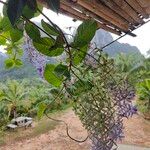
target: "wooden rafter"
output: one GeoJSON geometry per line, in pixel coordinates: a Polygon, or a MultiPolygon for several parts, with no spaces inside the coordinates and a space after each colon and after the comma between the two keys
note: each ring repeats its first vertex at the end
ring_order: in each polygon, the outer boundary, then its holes
{"type": "MultiPolygon", "coordinates": [[[[60,0],[61,5],[60,6],[60,13],[64,14],[78,20],[82,21],[87,19],[92,18],[97,21],[98,25],[98,27],[118,35],[121,35],[121,33],[125,33],[130,35],[132,36],[136,36],[131,32],[135,29],[140,26],[144,24],[144,19],[146,19],[150,18],[150,0],[60,0]]],[[[45,0],[38,0],[43,3],[44,3],[45,0]]]]}

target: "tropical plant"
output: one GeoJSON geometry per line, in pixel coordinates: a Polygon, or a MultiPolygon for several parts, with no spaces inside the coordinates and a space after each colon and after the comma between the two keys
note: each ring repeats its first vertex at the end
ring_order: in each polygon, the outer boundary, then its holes
{"type": "Polygon", "coordinates": [[[130,55],[123,54],[119,54],[116,58],[115,61],[118,72],[118,73],[122,75],[128,80],[135,86],[136,83],[148,77],[149,77],[150,73],[150,59],[148,58],[144,58],[144,56],[140,56],[132,54],[130,55]]]}
{"type": "Polygon", "coordinates": [[[5,86],[5,84],[1,84],[0,93],[0,103],[3,103],[4,106],[4,103],[7,108],[8,114],[8,118],[12,116],[15,118],[17,115],[17,113],[20,107],[25,106],[26,102],[25,101],[27,93],[24,88],[21,84],[14,80],[8,80],[6,84],[5,86]]]}
{"type": "MultiPolygon", "coordinates": [[[[115,84],[114,94],[111,85],[112,77],[113,71],[112,60],[109,60],[105,55],[99,56],[100,60],[94,57],[95,62],[101,63],[99,72],[98,68],[94,68],[98,73],[94,74],[91,81],[90,79],[85,80],[83,74],[80,77],[75,71],[85,58],[88,55],[89,45],[97,29],[97,24],[95,20],[89,19],[80,24],[75,35],[71,41],[68,41],[63,31],[46,16],[42,11],[37,0],[30,1],[28,0],[9,0],[5,2],[0,1],[4,4],[3,17],[0,23],[0,30],[5,39],[3,43],[11,57],[5,62],[8,69],[9,68],[21,65],[20,57],[17,53],[21,50],[18,47],[21,40],[24,36],[25,42],[24,50],[28,55],[29,59],[36,68],[40,76],[56,88],[60,88],[50,91],[55,93],[52,101],[56,101],[62,93],[68,92],[73,99],[76,100],[75,110],[80,117],[85,117],[80,119],[88,130],[90,135],[92,135],[91,139],[93,140],[93,149],[106,150],[110,150],[118,139],[122,137],[122,117],[127,117],[134,113],[129,101],[134,95],[130,88],[124,90],[126,97],[124,97],[124,93],[121,92],[119,84],[115,84]],[[47,57],[57,57],[62,55],[63,54],[67,57],[57,64],[51,64],[47,61],[47,57]],[[47,21],[41,20],[41,27],[36,25],[31,19],[37,15],[37,13],[42,15],[47,21]],[[114,108],[110,93],[113,95],[113,102],[118,105],[114,108]],[[41,35],[40,31],[44,32],[45,36],[41,35]],[[95,107],[98,103],[98,111],[95,107]],[[24,31],[27,32],[25,36],[23,35],[24,31]],[[86,99],[87,94],[89,97],[86,99]],[[10,46],[10,52],[8,51],[10,46]],[[131,111],[125,111],[129,109],[131,111]],[[87,122],[89,126],[86,126],[87,122]],[[93,117],[96,121],[92,119],[93,117]],[[120,94],[115,95],[116,93],[120,94]],[[100,79],[96,78],[100,77],[100,79]]],[[[44,0],[45,3],[54,11],[58,13],[60,6],[60,0],[44,0]]],[[[38,114],[41,116],[47,108],[47,104],[40,102],[38,114]]],[[[1,95],[7,97],[7,93],[2,91],[1,95]]],[[[6,102],[10,102],[9,98],[3,98],[6,102]]],[[[15,102],[13,107],[17,108],[17,103],[15,102]]],[[[89,66],[88,68],[93,68],[93,66],[89,66]]]]}
{"type": "Polygon", "coordinates": [[[137,84],[137,93],[139,98],[138,101],[138,106],[140,111],[144,113],[149,113],[150,116],[150,79],[145,79],[145,80],[137,84]]]}

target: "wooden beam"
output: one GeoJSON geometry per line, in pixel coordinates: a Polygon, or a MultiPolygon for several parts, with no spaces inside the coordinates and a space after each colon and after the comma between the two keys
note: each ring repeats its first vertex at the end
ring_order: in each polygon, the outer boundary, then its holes
{"type": "Polygon", "coordinates": [[[128,26],[124,25],[122,25],[119,23],[117,22],[119,21],[113,20],[115,19],[111,17],[106,14],[100,10],[97,6],[93,5],[90,3],[84,0],[78,0],[77,3],[78,4],[91,12],[103,18],[109,22],[110,22],[115,25],[121,29],[125,31],[128,31],[128,26]]]}
{"type": "Polygon", "coordinates": [[[89,19],[89,17],[82,13],[74,9],[73,8],[66,5],[62,3],[60,5],[60,9],[61,7],[64,11],[65,10],[70,13],[75,15],[76,16],[83,18],[84,20],[89,19]]]}
{"type": "MultiPolygon", "coordinates": [[[[63,6],[61,3],[61,6],[60,13],[64,14],[75,19],[83,21],[84,20],[89,19],[89,17],[75,10],[72,11],[72,9],[67,7],[68,6],[63,6]]],[[[98,24],[98,28],[101,28],[109,32],[119,35],[121,34],[121,32],[111,28],[99,22],[97,22],[98,24]]]]}
{"type": "Polygon", "coordinates": [[[150,17],[150,7],[145,8],[146,11],[149,15],[150,17]]]}
{"type": "Polygon", "coordinates": [[[137,0],[141,6],[142,7],[144,8],[147,7],[145,8],[150,7],[150,0],[137,0]]]}
{"type": "Polygon", "coordinates": [[[111,0],[98,0],[101,1],[107,6],[111,9],[113,10],[118,14],[124,18],[130,23],[132,24],[136,24],[139,22],[137,22],[129,15],[115,3],[111,0]]]}
{"type": "Polygon", "coordinates": [[[138,25],[143,23],[144,22],[143,19],[142,19],[137,15],[139,14],[135,12],[125,1],[126,0],[111,0],[115,3],[127,13],[129,14],[127,15],[130,15],[135,21],[139,23],[140,24],[136,24],[138,25]]]}
{"type": "Polygon", "coordinates": [[[73,4],[65,1],[66,0],[61,0],[61,3],[71,8],[80,10],[82,13],[88,16],[90,16],[90,17],[95,19],[104,24],[112,27],[113,28],[118,28],[118,27],[109,22],[97,15],[84,8],[77,4],[73,4]]]}
{"type": "Polygon", "coordinates": [[[135,0],[126,0],[127,3],[131,6],[140,14],[145,18],[147,19],[149,16],[146,12],[145,9],[142,8],[139,3],[135,0]]]}
{"type": "Polygon", "coordinates": [[[100,1],[98,0],[86,0],[90,2],[88,3],[95,5],[95,8],[100,9],[100,11],[101,11],[105,14],[106,14],[115,20],[121,25],[124,26],[129,27],[128,21],[124,18],[118,14],[116,12],[105,5],[100,1]]]}
{"type": "Polygon", "coordinates": [[[137,1],[144,10],[145,8],[146,13],[149,15],[150,15],[150,0],[137,0],[137,1]]]}

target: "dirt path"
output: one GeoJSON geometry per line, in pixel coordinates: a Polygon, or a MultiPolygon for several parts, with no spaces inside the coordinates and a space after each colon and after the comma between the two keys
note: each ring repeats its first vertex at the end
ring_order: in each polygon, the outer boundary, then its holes
{"type": "MultiPolygon", "coordinates": [[[[37,137],[32,138],[30,139],[26,139],[22,141],[18,141],[13,143],[8,143],[6,146],[0,147],[0,150],[89,150],[90,148],[90,142],[89,140],[84,143],[80,144],[75,142],[68,138],[66,134],[65,127],[63,124],[59,124],[55,129],[48,132],[37,137]]],[[[126,137],[123,142],[123,143],[139,145],[150,147],[150,122],[143,120],[140,116],[136,116],[129,120],[125,120],[125,133],[126,137]]],[[[80,140],[85,138],[88,135],[82,126],[81,123],[78,118],[74,115],[73,111],[69,109],[69,110],[59,117],[67,123],[69,124],[70,132],[71,135],[76,138],[80,140]]]]}

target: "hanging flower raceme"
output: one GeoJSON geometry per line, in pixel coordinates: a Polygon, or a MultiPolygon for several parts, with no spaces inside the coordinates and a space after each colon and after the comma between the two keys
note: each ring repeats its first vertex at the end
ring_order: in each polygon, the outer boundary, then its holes
{"type": "MultiPolygon", "coordinates": [[[[84,92],[76,97],[76,101],[74,107],[76,113],[87,130],[88,130],[89,136],[92,141],[92,150],[106,150],[117,149],[117,141],[122,139],[124,137],[123,128],[124,130],[123,121],[123,117],[130,117],[136,113],[136,108],[132,104],[132,100],[134,96],[134,92],[130,85],[120,77],[116,79],[115,72],[115,67],[112,59],[111,59],[106,55],[102,52],[101,52],[99,61],[100,59],[99,65],[96,61],[97,68],[93,69],[90,80],[91,84],[93,85],[90,90],[84,92]]],[[[81,84],[80,87],[83,91],[88,87],[87,82],[81,84]]],[[[82,77],[85,81],[86,76],[82,77]]]]}
{"type": "Polygon", "coordinates": [[[36,67],[37,71],[40,76],[41,77],[43,78],[44,69],[46,64],[46,60],[47,60],[45,55],[42,54],[37,51],[34,47],[32,43],[32,41],[26,34],[24,44],[23,48],[24,48],[26,54],[27,54],[30,61],[33,65],[34,66],[36,67]]]}
{"type": "Polygon", "coordinates": [[[121,83],[120,81],[120,85],[117,86],[113,88],[112,92],[114,97],[114,99],[116,102],[118,112],[117,112],[119,116],[129,118],[127,117],[132,117],[133,115],[137,113],[137,111],[136,107],[132,105],[132,101],[135,95],[135,92],[134,91],[128,83],[129,82],[125,81],[121,84],[121,83]]]}

